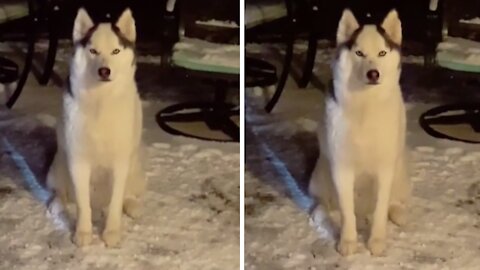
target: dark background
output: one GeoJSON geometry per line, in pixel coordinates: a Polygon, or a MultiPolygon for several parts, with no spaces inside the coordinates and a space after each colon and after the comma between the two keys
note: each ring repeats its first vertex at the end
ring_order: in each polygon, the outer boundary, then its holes
{"type": "MultiPolygon", "coordinates": [[[[162,19],[165,12],[166,1],[162,0],[61,0],[62,11],[61,16],[62,25],[59,25],[60,37],[70,39],[74,19],[78,8],[82,6],[86,8],[89,14],[95,22],[99,22],[112,20],[115,21],[124,9],[129,6],[132,10],[136,22],[137,30],[137,36],[140,41],[146,41],[159,40],[163,25],[162,19]],[[111,19],[106,18],[107,13],[111,15],[111,19]]],[[[206,20],[210,18],[215,18],[219,20],[231,20],[239,22],[239,0],[189,0],[177,1],[178,6],[182,13],[182,17],[191,20],[206,20]]]]}
{"type": "Polygon", "coordinates": [[[334,39],[339,20],[343,9],[347,7],[352,10],[360,24],[368,24],[366,23],[380,24],[388,12],[394,8],[398,11],[402,24],[403,34],[406,39],[422,39],[424,35],[424,30],[426,26],[426,19],[429,2],[428,0],[336,0],[334,1],[321,1],[320,16],[315,20],[322,31],[325,38],[334,39]],[[369,19],[367,16],[368,12],[371,16],[369,19]]]}
{"type": "MultiPolygon", "coordinates": [[[[325,38],[334,38],[336,29],[342,10],[346,7],[350,7],[361,23],[380,23],[388,11],[395,7],[398,11],[402,20],[403,32],[405,39],[421,41],[425,37],[426,19],[428,10],[429,0],[320,0],[321,4],[318,18],[313,18],[313,22],[306,20],[305,11],[305,4],[297,10],[298,14],[300,32],[307,29],[310,24],[319,29],[325,38]],[[373,16],[369,19],[365,17],[367,13],[373,16]]],[[[62,8],[60,24],[58,26],[60,37],[70,39],[74,19],[78,8],[83,5],[96,22],[107,21],[106,14],[111,14],[111,20],[115,20],[118,16],[127,6],[131,8],[136,21],[139,41],[156,41],[160,39],[163,25],[162,19],[165,11],[166,0],[51,0],[61,3],[62,8]]],[[[232,20],[239,23],[239,0],[184,0],[177,1],[182,12],[182,18],[192,21],[200,19],[205,20],[212,18],[223,20],[232,20]]],[[[471,28],[461,30],[455,23],[460,18],[473,18],[480,15],[480,0],[439,0],[446,3],[446,19],[450,21],[449,26],[450,33],[473,32],[471,28]]],[[[314,0],[291,0],[299,6],[302,2],[314,0]]],[[[246,0],[250,2],[261,2],[265,0],[246,0]]],[[[17,29],[17,33],[24,32],[17,29]]]]}
{"type": "MultiPolygon", "coordinates": [[[[420,29],[424,29],[426,12],[429,0],[339,0],[331,1],[323,1],[320,11],[321,17],[313,21],[320,28],[325,28],[325,33],[329,36],[333,36],[342,10],[346,7],[350,7],[362,23],[371,22],[380,23],[387,12],[393,8],[397,8],[402,18],[405,37],[418,38],[420,34],[420,29]],[[371,19],[366,18],[367,12],[372,15],[371,19]]],[[[162,22],[166,1],[142,0],[63,0],[65,24],[61,26],[61,37],[69,39],[75,13],[79,6],[84,6],[96,21],[105,20],[105,14],[110,13],[114,20],[128,5],[132,10],[136,20],[139,40],[155,40],[161,32],[162,22]]],[[[212,18],[239,21],[239,0],[184,0],[179,2],[184,18],[193,19],[192,16],[202,19],[212,18]]],[[[298,9],[300,24],[307,24],[303,17],[304,10],[298,9]]],[[[297,0],[291,0],[298,3],[302,2],[297,0]]]]}

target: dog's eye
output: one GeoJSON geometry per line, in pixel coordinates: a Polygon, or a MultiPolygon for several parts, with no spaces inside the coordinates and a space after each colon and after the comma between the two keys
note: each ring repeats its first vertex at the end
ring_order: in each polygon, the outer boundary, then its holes
{"type": "Polygon", "coordinates": [[[355,52],[357,56],[361,57],[365,57],[366,56],[362,53],[364,52],[358,51],[355,52]]]}
{"type": "Polygon", "coordinates": [[[97,50],[96,52],[96,50],[92,48],[92,49],[89,50],[91,54],[98,55],[99,54],[97,50]]]}
{"type": "Polygon", "coordinates": [[[385,56],[387,52],[383,50],[379,52],[378,56],[381,57],[385,56]]]}
{"type": "Polygon", "coordinates": [[[115,55],[119,53],[121,51],[119,49],[115,49],[112,51],[112,55],[115,55]]]}

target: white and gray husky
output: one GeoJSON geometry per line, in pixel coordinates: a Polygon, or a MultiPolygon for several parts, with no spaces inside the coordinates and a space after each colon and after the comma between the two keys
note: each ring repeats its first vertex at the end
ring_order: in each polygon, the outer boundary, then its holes
{"type": "Polygon", "coordinates": [[[73,34],[74,50],[68,81],[69,86],[63,97],[63,113],[57,127],[58,149],[48,175],[47,184],[55,193],[54,201],[65,205],[69,202],[75,202],[77,210],[76,227],[73,240],[78,246],[88,245],[92,239],[92,214],[91,197],[97,196],[107,200],[108,212],[102,237],[107,246],[117,246],[121,238],[121,224],[122,210],[131,217],[136,217],[140,210],[140,196],[145,188],[145,178],[142,161],[142,109],[134,76],[136,68],[134,46],[136,35],[135,23],[130,10],[125,10],[115,24],[107,23],[95,24],[83,8],[78,11],[74,24],[73,34]],[[108,189],[98,193],[99,188],[107,183],[108,189]]]}
{"type": "Polygon", "coordinates": [[[332,226],[329,215],[331,210],[339,210],[342,222],[337,250],[343,255],[353,254],[357,247],[357,218],[362,209],[367,210],[365,216],[371,218],[371,228],[367,246],[373,255],[382,255],[386,246],[386,230],[388,217],[394,223],[401,225],[405,223],[407,212],[406,208],[411,188],[408,176],[405,139],[406,133],[406,113],[399,83],[401,68],[401,58],[400,49],[402,38],[401,22],[395,9],[389,12],[381,25],[359,25],[352,12],[348,9],[343,12],[337,31],[337,56],[332,66],[333,72],[333,87],[326,97],[325,106],[318,132],[320,154],[311,179],[309,190],[318,202],[316,213],[322,215],[325,226],[332,226]]]}

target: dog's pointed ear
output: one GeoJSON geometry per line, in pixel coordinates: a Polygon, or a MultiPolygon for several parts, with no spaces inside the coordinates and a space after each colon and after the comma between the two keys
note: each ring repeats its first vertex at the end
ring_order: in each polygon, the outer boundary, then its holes
{"type": "Polygon", "coordinates": [[[127,39],[131,42],[134,42],[136,38],[136,31],[135,22],[131,11],[128,7],[121,15],[115,24],[123,35],[127,39]]]}
{"type": "Polygon", "coordinates": [[[345,9],[343,12],[338,26],[336,38],[337,38],[337,44],[341,44],[349,40],[352,35],[359,27],[359,25],[353,13],[352,13],[350,9],[345,9]]]}
{"type": "Polygon", "coordinates": [[[92,27],[94,27],[94,24],[92,20],[85,9],[84,8],[80,8],[77,13],[77,15],[74,22],[73,35],[73,42],[77,42],[84,38],[85,36],[92,27]]]}
{"type": "Polygon", "coordinates": [[[401,44],[402,40],[402,31],[401,22],[398,15],[397,11],[394,9],[388,13],[383,21],[381,26],[392,40],[393,41],[398,44],[401,44]]]}

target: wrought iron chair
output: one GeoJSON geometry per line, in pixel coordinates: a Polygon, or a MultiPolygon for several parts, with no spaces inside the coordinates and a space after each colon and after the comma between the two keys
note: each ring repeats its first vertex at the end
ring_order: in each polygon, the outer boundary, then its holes
{"type": "Polygon", "coordinates": [[[269,0],[265,1],[246,1],[245,19],[246,37],[246,43],[253,42],[262,43],[275,41],[275,36],[269,36],[265,37],[265,33],[270,33],[274,28],[281,30],[275,34],[279,34],[281,42],[286,44],[286,49],[281,71],[279,77],[277,77],[277,70],[271,63],[250,57],[246,57],[245,62],[245,67],[246,87],[276,85],[275,92],[265,107],[266,112],[271,112],[278,101],[284,89],[292,65],[294,44],[296,33],[297,20],[294,10],[296,7],[293,0],[269,0]]]}
{"type": "Polygon", "coordinates": [[[0,3],[0,41],[4,41],[11,38],[7,34],[9,29],[25,29],[25,34],[19,37],[27,42],[27,49],[22,71],[20,73],[18,65],[14,62],[4,57],[0,58],[0,84],[6,84],[17,83],[15,89],[9,97],[7,97],[6,106],[11,109],[21,94],[31,70],[35,52],[35,44],[40,22],[44,19],[48,21],[49,44],[46,62],[41,76],[39,80],[42,84],[46,84],[53,68],[58,42],[58,15],[60,8],[58,4],[58,0],[5,0],[0,3]]]}
{"type": "Polygon", "coordinates": [[[165,17],[162,42],[163,49],[162,56],[162,67],[181,80],[188,80],[195,79],[213,86],[215,91],[215,96],[213,102],[199,102],[195,101],[168,106],[157,113],[156,119],[161,128],[171,134],[206,140],[239,142],[240,135],[238,125],[231,120],[231,116],[239,115],[239,109],[237,105],[226,103],[227,88],[239,86],[239,59],[240,55],[239,46],[234,44],[219,44],[197,39],[183,37],[179,36],[179,12],[177,8],[179,1],[169,0],[167,4],[167,11],[165,17]],[[190,134],[172,127],[172,123],[203,122],[211,129],[223,132],[230,139],[219,139],[209,138],[199,134],[190,134]],[[208,56],[205,52],[222,52],[217,57],[228,57],[235,59],[238,63],[228,64],[223,61],[205,61],[208,56]]]}
{"type": "MultiPolygon", "coordinates": [[[[432,31],[428,36],[440,36],[440,42],[435,42],[437,39],[432,40],[429,46],[434,49],[432,53],[428,55],[428,59],[427,64],[432,67],[437,67],[437,70],[444,71],[463,77],[475,77],[477,80],[480,72],[480,64],[478,64],[480,47],[480,42],[461,38],[446,37],[442,38],[440,30],[445,27],[440,19],[445,8],[444,1],[431,0],[430,5],[432,12],[429,17],[430,23],[436,31],[432,31]],[[474,53],[473,58],[470,53],[474,53]]],[[[420,126],[430,135],[437,138],[459,141],[467,143],[480,143],[478,136],[480,132],[480,102],[472,100],[468,102],[446,104],[432,108],[422,114],[419,119],[420,126]],[[451,134],[445,130],[445,127],[458,126],[459,124],[471,127],[471,135],[477,134],[473,136],[468,135],[461,137],[451,134]]]]}
{"type": "MultiPolygon", "coordinates": [[[[424,46],[424,62],[426,66],[430,66],[434,63],[436,46],[441,39],[441,26],[442,14],[437,7],[442,4],[443,0],[432,0],[429,6],[429,2],[419,1],[414,4],[418,5],[416,12],[411,12],[408,5],[400,4],[396,7],[402,19],[402,28],[404,28],[404,39],[415,40],[421,41],[424,46]],[[424,16],[423,20],[418,17],[424,16]]],[[[312,26],[309,30],[308,47],[301,77],[299,81],[299,87],[305,88],[311,80],[317,49],[317,41],[322,38],[335,42],[335,33],[342,10],[347,6],[347,1],[341,0],[334,3],[321,0],[311,0],[308,14],[309,26],[312,26]]],[[[366,10],[358,10],[360,14],[356,14],[359,20],[366,22],[373,21],[378,18],[368,17],[366,10]]],[[[375,6],[375,10],[381,10],[387,12],[392,6],[387,1],[381,6],[375,6]]],[[[369,8],[362,4],[362,1],[353,2],[359,6],[350,6],[353,10],[369,8]]]]}
{"type": "Polygon", "coordinates": [[[38,79],[38,82],[42,85],[47,85],[51,77],[55,63],[58,46],[59,36],[59,31],[60,15],[63,10],[63,4],[64,0],[47,0],[43,9],[41,19],[46,21],[47,30],[48,36],[48,43],[49,41],[48,49],[42,73],[38,79]]]}
{"type": "MultiPolygon", "coordinates": [[[[20,74],[18,65],[14,62],[4,57],[0,58],[0,84],[8,84],[17,82],[15,89],[11,95],[7,97],[6,106],[10,109],[15,104],[23,89],[31,69],[34,53],[34,49],[35,37],[37,29],[39,9],[40,7],[39,2],[32,0],[25,1],[17,0],[9,0],[0,2],[0,33],[3,33],[13,26],[24,24],[26,28],[26,40],[28,44],[22,72],[20,74]]],[[[3,36],[0,34],[0,40],[3,36]]]]}

